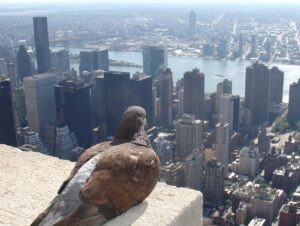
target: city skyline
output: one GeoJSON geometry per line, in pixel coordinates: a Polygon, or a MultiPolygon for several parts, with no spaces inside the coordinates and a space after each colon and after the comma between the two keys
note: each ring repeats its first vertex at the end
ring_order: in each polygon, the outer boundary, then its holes
{"type": "MultiPolygon", "coordinates": [[[[242,5],[234,0],[219,4],[213,0],[208,7],[200,7],[203,2],[199,1],[198,8],[191,5],[195,0],[187,1],[185,6],[172,1],[173,7],[163,7],[166,2],[151,1],[152,7],[146,7],[149,1],[145,1],[136,7],[132,7],[136,1],[128,1],[126,6],[101,7],[104,1],[97,3],[98,7],[93,8],[94,0],[85,5],[79,2],[71,4],[67,1],[54,5],[27,3],[10,5],[9,10],[0,10],[0,25],[3,31],[0,35],[0,101],[4,107],[0,112],[0,135],[0,143],[14,146],[23,151],[33,151],[71,161],[78,161],[77,166],[84,162],[87,157],[98,156],[101,162],[103,149],[116,150],[117,145],[152,147],[159,159],[153,162],[160,162],[160,181],[179,187],[184,187],[203,192],[203,209],[198,209],[206,220],[215,225],[250,225],[260,222],[266,226],[270,226],[274,220],[281,222],[278,226],[285,226],[283,222],[300,221],[300,192],[300,24],[299,9],[288,7],[283,10],[272,1],[273,6],[259,7],[263,4],[252,1],[252,8],[246,6],[233,8],[231,4],[242,5]],[[291,200],[299,203],[294,205],[291,200]]],[[[142,167],[138,164],[131,169],[130,162],[140,159],[131,156],[125,164],[131,172],[142,167]]],[[[86,164],[97,164],[93,159],[86,164]]],[[[148,166],[154,163],[146,160],[148,166]]],[[[113,0],[110,4],[122,1],[113,0]]]]}

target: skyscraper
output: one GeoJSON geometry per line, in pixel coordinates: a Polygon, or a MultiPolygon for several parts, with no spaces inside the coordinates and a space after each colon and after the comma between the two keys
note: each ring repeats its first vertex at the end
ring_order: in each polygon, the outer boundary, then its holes
{"type": "Polygon", "coordinates": [[[104,73],[105,91],[105,98],[107,129],[108,135],[115,136],[118,127],[123,113],[129,105],[129,96],[130,90],[129,86],[130,74],[125,72],[116,72],[110,71],[104,73]]]}
{"type": "Polygon", "coordinates": [[[288,115],[288,120],[293,124],[299,121],[300,121],[300,83],[300,78],[297,83],[294,83],[290,85],[289,96],[288,115]]]}
{"type": "Polygon", "coordinates": [[[22,45],[20,45],[17,56],[17,68],[18,78],[22,80],[23,80],[23,78],[27,77],[31,75],[32,75],[31,61],[29,55],[26,50],[26,48],[22,45]]]}
{"type": "Polygon", "coordinates": [[[225,94],[232,94],[232,81],[228,80],[229,79],[224,79],[223,81],[217,84],[217,95],[219,96],[225,94]]]}
{"type": "Polygon", "coordinates": [[[196,30],[196,15],[194,11],[191,11],[189,15],[189,35],[194,35],[196,30]]]}
{"type": "Polygon", "coordinates": [[[94,70],[100,70],[109,71],[109,56],[108,49],[102,49],[104,50],[99,50],[93,51],[93,62],[94,70]]]}
{"type": "Polygon", "coordinates": [[[216,136],[217,145],[216,146],[216,156],[219,162],[220,161],[225,168],[227,172],[229,161],[229,146],[230,130],[229,123],[218,123],[216,126],[217,135],[216,136]]]}
{"type": "Polygon", "coordinates": [[[33,20],[34,28],[35,48],[36,53],[38,70],[38,74],[44,73],[48,71],[51,67],[50,57],[49,42],[48,28],[47,21],[47,17],[34,17],[33,20]]]}
{"type": "Polygon", "coordinates": [[[184,75],[184,113],[190,114],[194,114],[196,119],[204,119],[205,111],[205,87],[204,89],[205,83],[205,75],[199,71],[200,70],[196,68],[191,71],[186,72],[184,75]]]}
{"type": "Polygon", "coordinates": [[[203,152],[199,150],[194,150],[192,154],[187,157],[184,161],[185,165],[185,187],[188,187],[197,190],[202,190],[203,170],[203,152]]]}
{"type": "Polygon", "coordinates": [[[86,148],[90,147],[92,143],[91,111],[90,94],[90,86],[83,83],[84,82],[70,81],[62,81],[55,87],[56,105],[57,115],[59,126],[62,127],[65,123],[70,129],[70,130],[75,132],[76,137],[78,141],[79,146],[86,148]]]}
{"type": "Polygon", "coordinates": [[[164,128],[171,128],[173,123],[172,112],[172,104],[173,84],[173,76],[172,72],[168,67],[159,77],[160,98],[161,103],[160,116],[160,125],[164,128]]]}
{"type": "Polygon", "coordinates": [[[202,150],[203,129],[203,125],[202,121],[198,120],[195,120],[195,116],[193,115],[184,114],[183,117],[176,122],[176,150],[177,154],[180,159],[180,160],[184,160],[187,156],[191,155],[194,150],[202,150]]]}
{"type": "Polygon", "coordinates": [[[153,106],[152,82],[152,78],[151,76],[147,76],[144,74],[140,74],[135,76],[130,80],[130,105],[140,106],[144,108],[146,110],[147,118],[147,123],[150,128],[153,124],[153,115],[154,111],[153,106]]]}
{"type": "Polygon", "coordinates": [[[282,103],[283,92],[284,76],[284,72],[282,71],[277,67],[272,67],[270,70],[270,102],[273,103],[278,104],[282,103]]]}
{"type": "Polygon", "coordinates": [[[92,51],[80,51],[80,56],[79,54],[80,60],[79,70],[80,74],[84,71],[92,72],[94,70],[94,66],[93,53],[92,51]]]}
{"type": "Polygon", "coordinates": [[[166,48],[162,47],[152,46],[145,46],[143,49],[143,72],[148,75],[155,77],[163,71],[168,67],[168,57],[166,48]]]}
{"type": "Polygon", "coordinates": [[[80,63],[79,70],[81,74],[84,71],[93,72],[91,71],[100,70],[109,71],[109,58],[108,49],[103,49],[105,50],[86,51],[81,51],[80,54],[80,63]]]}
{"type": "Polygon", "coordinates": [[[240,98],[239,96],[227,95],[221,95],[219,98],[219,104],[218,108],[219,110],[218,117],[218,121],[222,123],[229,123],[230,131],[231,134],[234,131],[238,131],[239,127],[239,112],[240,98]]]}
{"type": "Polygon", "coordinates": [[[207,162],[207,166],[205,170],[204,181],[204,189],[203,187],[204,200],[205,202],[215,206],[218,206],[223,205],[224,197],[224,166],[215,158],[212,159],[207,162]]]}
{"type": "Polygon", "coordinates": [[[0,75],[1,75],[5,77],[7,77],[8,72],[7,71],[7,62],[5,58],[1,58],[0,61],[0,75]]]}
{"type": "Polygon", "coordinates": [[[18,145],[17,144],[16,139],[16,133],[14,116],[12,98],[12,93],[9,79],[1,79],[1,76],[0,78],[0,143],[9,145],[14,146],[18,145]]]}
{"type": "Polygon", "coordinates": [[[54,88],[57,79],[55,74],[47,73],[26,77],[24,80],[24,86],[26,106],[28,124],[31,129],[39,134],[41,138],[48,148],[53,147],[55,140],[48,140],[50,136],[54,138],[54,134],[49,134],[53,132],[49,130],[49,125],[55,125],[56,120],[55,103],[55,93],[54,88]]]}
{"type": "Polygon", "coordinates": [[[270,73],[268,67],[257,62],[246,68],[245,101],[245,107],[251,111],[252,117],[252,122],[257,124],[262,123],[268,121],[269,111],[270,77],[270,73]]]}
{"type": "Polygon", "coordinates": [[[52,68],[56,69],[56,70],[59,74],[68,73],[70,70],[70,62],[69,51],[64,49],[63,49],[56,52],[52,52],[51,55],[51,64],[52,68]]]}

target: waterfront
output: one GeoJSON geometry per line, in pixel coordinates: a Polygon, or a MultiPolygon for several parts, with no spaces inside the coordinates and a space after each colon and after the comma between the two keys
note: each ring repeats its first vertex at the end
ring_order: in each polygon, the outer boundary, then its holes
{"type": "MultiPolygon", "coordinates": [[[[171,69],[173,73],[173,81],[175,86],[177,80],[183,77],[183,73],[196,67],[205,74],[205,92],[215,92],[217,83],[226,78],[233,81],[233,94],[239,95],[243,97],[245,92],[245,68],[252,63],[248,61],[222,61],[199,58],[182,57],[168,56],[168,65],[171,69]]],[[[285,73],[283,101],[288,103],[289,86],[292,82],[296,82],[300,77],[300,65],[272,64],[270,64],[269,67],[273,66],[277,66],[285,73]]],[[[143,65],[142,52],[127,52],[109,51],[109,58],[115,60],[128,62],[143,65]]],[[[131,75],[137,71],[142,71],[142,68],[119,66],[110,66],[110,70],[130,72],[131,75]]],[[[74,54],[80,54],[78,53],[84,49],[70,48],[69,51],[74,54]]],[[[70,64],[74,69],[78,71],[79,64],[70,64]]],[[[57,50],[60,49],[56,47],[51,50],[57,50]]]]}

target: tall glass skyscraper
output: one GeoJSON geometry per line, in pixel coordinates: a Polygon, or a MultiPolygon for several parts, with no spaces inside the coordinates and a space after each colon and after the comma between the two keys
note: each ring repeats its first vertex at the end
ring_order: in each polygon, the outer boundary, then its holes
{"type": "Polygon", "coordinates": [[[2,81],[0,77],[0,131],[0,143],[7,144],[7,145],[16,146],[16,138],[15,125],[13,109],[12,102],[12,97],[10,83],[9,79],[3,79],[2,81]]]}
{"type": "Polygon", "coordinates": [[[166,48],[154,46],[145,46],[143,49],[143,72],[147,75],[154,77],[155,77],[166,69],[168,65],[168,57],[166,48]]]}
{"type": "Polygon", "coordinates": [[[48,71],[50,69],[51,65],[50,58],[49,41],[48,28],[47,21],[47,17],[34,17],[33,20],[34,28],[35,48],[36,53],[38,70],[38,74],[44,73],[48,71]]]}

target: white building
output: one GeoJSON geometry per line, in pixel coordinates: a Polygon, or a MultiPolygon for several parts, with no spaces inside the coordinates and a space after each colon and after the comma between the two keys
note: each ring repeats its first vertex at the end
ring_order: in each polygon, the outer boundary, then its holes
{"type": "Polygon", "coordinates": [[[222,163],[225,168],[225,172],[227,172],[229,161],[229,147],[230,129],[230,124],[228,123],[222,124],[224,123],[218,123],[216,126],[217,135],[216,136],[217,145],[216,146],[216,157],[218,160],[218,161],[222,163]]]}
{"type": "Polygon", "coordinates": [[[203,170],[203,155],[202,151],[198,150],[195,150],[194,152],[185,159],[185,187],[191,188],[197,190],[202,190],[203,170]]]}
{"type": "Polygon", "coordinates": [[[177,154],[181,160],[183,160],[188,156],[195,150],[202,150],[203,128],[203,122],[200,120],[195,120],[195,116],[194,115],[184,114],[183,117],[176,122],[176,148],[177,154]]]}
{"type": "Polygon", "coordinates": [[[230,133],[232,134],[233,131],[238,131],[239,127],[239,108],[240,100],[239,96],[227,95],[221,95],[219,98],[219,100],[218,105],[219,103],[218,110],[219,108],[218,115],[218,122],[225,123],[229,123],[230,125],[230,133]]]}
{"type": "Polygon", "coordinates": [[[256,176],[256,173],[259,167],[259,151],[257,147],[251,148],[251,149],[248,147],[244,147],[241,151],[239,155],[239,163],[237,169],[238,173],[249,176],[254,177],[256,176]]]}

